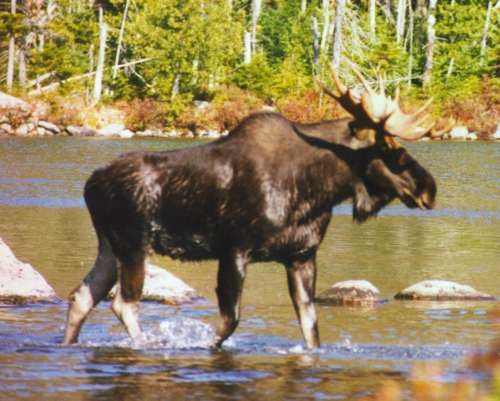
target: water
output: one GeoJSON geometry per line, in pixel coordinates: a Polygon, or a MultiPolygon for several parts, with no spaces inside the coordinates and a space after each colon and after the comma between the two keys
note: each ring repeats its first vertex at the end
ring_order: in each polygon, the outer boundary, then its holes
{"type": "MultiPolygon", "coordinates": [[[[235,335],[218,351],[209,347],[218,317],[215,294],[216,262],[182,263],[155,256],[153,263],[167,268],[207,298],[208,303],[176,307],[145,302],[141,306],[141,322],[145,332],[139,342],[131,342],[105,302],[86,320],[78,346],[61,347],[67,302],[54,305],[0,306],[0,400],[37,399],[59,400],[198,399],[355,399],[371,394],[378,383],[389,378],[406,386],[408,374],[417,361],[439,360],[446,368],[446,381],[460,381],[466,355],[482,350],[498,335],[489,313],[499,307],[497,302],[450,302],[444,303],[393,301],[393,295],[407,286],[426,279],[446,279],[466,284],[500,298],[498,267],[500,258],[500,144],[477,142],[408,143],[409,151],[433,173],[438,183],[438,205],[433,212],[410,211],[397,202],[365,225],[352,224],[349,204],[335,208],[331,224],[318,256],[318,294],[342,279],[365,279],[371,281],[390,302],[376,308],[354,308],[318,305],[322,349],[306,351],[287,291],[284,268],[275,263],[250,265],[244,291],[242,320],[235,335]]],[[[96,239],[81,197],[84,182],[93,169],[123,152],[138,149],[163,149],[196,145],[197,141],[148,139],[44,138],[0,138],[0,236],[19,258],[41,272],[63,300],[91,268],[96,254],[96,239]]]]}

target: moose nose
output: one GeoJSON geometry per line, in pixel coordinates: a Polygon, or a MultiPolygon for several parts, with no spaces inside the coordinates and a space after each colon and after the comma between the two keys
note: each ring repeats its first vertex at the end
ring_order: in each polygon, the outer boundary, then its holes
{"type": "Polygon", "coordinates": [[[422,210],[426,210],[433,209],[435,205],[435,196],[431,193],[428,191],[424,191],[417,200],[418,207],[422,210]]]}

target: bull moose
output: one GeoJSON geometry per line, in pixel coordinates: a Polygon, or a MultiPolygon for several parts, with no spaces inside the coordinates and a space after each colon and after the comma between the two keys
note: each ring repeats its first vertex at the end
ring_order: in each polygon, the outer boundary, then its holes
{"type": "Polygon", "coordinates": [[[375,93],[361,75],[356,72],[365,90],[360,96],[341,83],[333,68],[333,78],[340,94],[334,94],[320,84],[325,92],[354,117],[308,124],[295,123],[278,114],[266,113],[250,115],[225,137],[210,143],[187,149],[164,151],[137,151],[122,155],[106,166],[95,170],[85,185],[84,196],[98,239],[98,254],[95,264],[83,281],[70,295],[64,344],[76,343],[83,321],[95,305],[105,298],[112,287],[118,282],[118,290],[110,306],[133,339],[141,333],[138,309],[145,276],[145,264],[153,252],[183,260],[217,259],[219,263],[216,291],[221,319],[213,346],[219,346],[236,330],[240,317],[240,302],[247,265],[253,262],[277,261],[285,266],[290,294],[308,349],[320,345],[314,299],[316,272],[315,256],[331,218],[332,208],[348,198],[353,198],[353,219],[361,223],[375,214],[397,197],[409,208],[432,209],[435,203],[436,183],[432,176],[396,141],[396,137],[413,140],[432,134],[432,127],[419,131],[425,106],[411,115],[401,111],[397,94],[394,99],[385,95],[381,84],[380,93],[375,93]]]}

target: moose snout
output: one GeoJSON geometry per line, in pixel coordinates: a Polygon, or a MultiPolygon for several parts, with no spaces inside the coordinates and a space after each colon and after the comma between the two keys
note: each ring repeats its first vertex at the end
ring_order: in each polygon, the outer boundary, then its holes
{"type": "Polygon", "coordinates": [[[421,210],[429,210],[434,208],[435,204],[435,195],[433,192],[432,194],[428,191],[424,191],[417,200],[416,199],[418,205],[421,210]]]}
{"type": "Polygon", "coordinates": [[[400,198],[407,207],[413,208],[417,207],[422,210],[429,210],[434,208],[435,204],[435,199],[436,191],[431,189],[425,189],[419,194],[414,192],[409,189],[404,189],[401,197],[400,198]]]}

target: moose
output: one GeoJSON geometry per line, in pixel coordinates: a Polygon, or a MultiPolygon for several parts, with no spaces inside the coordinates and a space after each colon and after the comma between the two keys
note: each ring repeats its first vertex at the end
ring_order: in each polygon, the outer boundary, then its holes
{"type": "Polygon", "coordinates": [[[320,83],[321,88],[354,117],[307,124],[293,122],[276,113],[259,113],[248,116],[227,136],[213,142],[186,149],[163,151],[136,151],[122,155],[93,173],[85,185],[84,196],[98,239],[98,255],[94,265],[81,284],[71,294],[63,344],[75,343],[87,315],[108,293],[117,282],[118,289],[110,307],[134,339],[140,334],[139,307],[147,260],[153,252],[186,261],[218,260],[216,292],[220,314],[220,322],[213,345],[219,347],[235,330],[240,320],[240,302],[247,266],[251,262],[277,261],[285,266],[289,291],[307,348],[320,346],[314,298],[316,278],[316,254],[331,218],[332,208],[348,198],[353,198],[353,220],[363,223],[397,197],[409,208],[431,209],[435,206],[436,184],[432,176],[397,142],[396,138],[411,140],[433,135],[433,126],[421,130],[425,106],[411,114],[404,113],[399,106],[399,96],[386,96],[381,81],[379,93],[375,92],[361,74],[355,71],[365,90],[360,96],[341,82],[336,72],[331,70],[339,94],[334,94],[320,83]]]}

